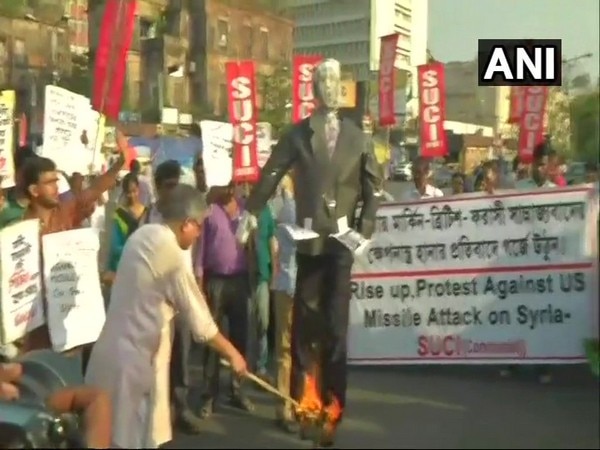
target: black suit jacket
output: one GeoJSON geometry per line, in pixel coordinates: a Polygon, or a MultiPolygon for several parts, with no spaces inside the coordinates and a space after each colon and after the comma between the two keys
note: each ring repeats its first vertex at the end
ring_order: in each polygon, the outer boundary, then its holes
{"type": "Polygon", "coordinates": [[[338,219],[345,217],[349,226],[357,230],[368,239],[374,231],[376,214],[379,203],[382,180],[374,154],[372,140],[350,119],[342,119],[335,150],[331,159],[328,154],[325,137],[325,116],[315,112],[311,117],[291,126],[283,135],[275,147],[247,201],[246,206],[249,212],[257,216],[276,189],[281,178],[291,169],[294,182],[298,225],[303,226],[306,218],[312,219],[312,229],[320,234],[320,238],[298,242],[298,252],[313,255],[321,254],[326,251],[325,243],[329,234],[337,232],[338,219]],[[358,202],[363,203],[357,219],[358,202]]]}

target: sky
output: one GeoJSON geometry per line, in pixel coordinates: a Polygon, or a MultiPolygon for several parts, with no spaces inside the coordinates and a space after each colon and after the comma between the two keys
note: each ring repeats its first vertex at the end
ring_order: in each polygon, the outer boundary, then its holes
{"type": "Polygon", "coordinates": [[[563,58],[570,58],[590,52],[594,57],[581,61],[572,69],[573,75],[583,72],[590,73],[592,80],[596,80],[599,74],[600,40],[600,27],[599,23],[600,7],[600,0],[429,0],[429,13],[428,36],[429,48],[435,58],[443,62],[472,60],[477,55],[477,40],[481,38],[493,39],[512,38],[555,38],[562,39],[563,58]]]}

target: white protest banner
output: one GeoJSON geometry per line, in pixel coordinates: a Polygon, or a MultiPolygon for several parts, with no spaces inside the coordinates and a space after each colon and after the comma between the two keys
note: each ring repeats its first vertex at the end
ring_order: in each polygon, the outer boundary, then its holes
{"type": "Polygon", "coordinates": [[[22,337],[27,333],[43,325],[45,321],[41,289],[39,234],[39,220],[35,219],[20,222],[0,230],[0,274],[1,280],[0,303],[0,345],[10,343],[22,337]]]}
{"type": "Polygon", "coordinates": [[[44,283],[47,301],[47,319],[53,349],[59,353],[97,340],[105,321],[104,303],[99,280],[98,263],[99,237],[95,229],[86,228],[45,235],[42,239],[42,247],[44,262],[44,283]]]}
{"type": "Polygon", "coordinates": [[[14,136],[14,113],[16,98],[15,91],[0,91],[0,189],[6,189],[15,186],[14,174],[15,175],[13,154],[14,136]]]}
{"type": "Polygon", "coordinates": [[[232,139],[233,135],[233,125],[230,123],[206,120],[200,122],[202,137],[202,157],[207,187],[218,186],[227,186],[232,180],[233,163],[232,161],[233,143],[232,139]]]}
{"type": "Polygon", "coordinates": [[[261,169],[263,168],[271,154],[272,148],[272,127],[270,123],[266,122],[259,122],[255,125],[257,126],[256,132],[257,140],[258,164],[261,169]]]}
{"type": "Polygon", "coordinates": [[[594,330],[593,302],[597,300],[597,274],[594,270],[597,251],[589,245],[597,226],[589,188],[569,188],[509,193],[489,197],[469,196],[430,199],[419,202],[385,205],[378,212],[377,231],[365,256],[356,259],[353,275],[349,338],[349,361],[354,364],[485,363],[564,363],[585,361],[583,340],[590,337],[594,330]]]}

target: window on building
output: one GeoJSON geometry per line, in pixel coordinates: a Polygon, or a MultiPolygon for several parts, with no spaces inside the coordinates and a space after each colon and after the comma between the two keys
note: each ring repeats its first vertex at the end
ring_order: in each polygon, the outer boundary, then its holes
{"type": "Polygon", "coordinates": [[[259,37],[259,57],[265,60],[269,60],[269,33],[268,29],[261,27],[259,37]]]}
{"type": "Polygon", "coordinates": [[[247,24],[242,27],[242,44],[244,49],[243,53],[243,57],[252,58],[253,54],[253,29],[251,25],[247,24]]]}
{"type": "Polygon", "coordinates": [[[150,39],[155,37],[155,27],[152,21],[145,18],[139,17],[139,30],[141,39],[150,39]]]}
{"type": "Polygon", "coordinates": [[[223,50],[226,50],[228,46],[229,30],[229,24],[227,20],[223,19],[218,19],[217,24],[217,32],[216,41],[217,47],[223,50]]]}

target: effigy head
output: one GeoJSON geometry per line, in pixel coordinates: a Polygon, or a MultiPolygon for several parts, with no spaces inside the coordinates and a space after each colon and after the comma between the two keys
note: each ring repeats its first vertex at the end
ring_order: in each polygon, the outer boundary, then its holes
{"type": "Polygon", "coordinates": [[[325,59],[315,67],[313,74],[314,95],[319,105],[329,109],[338,109],[341,93],[341,67],[339,61],[332,59],[325,59]]]}

